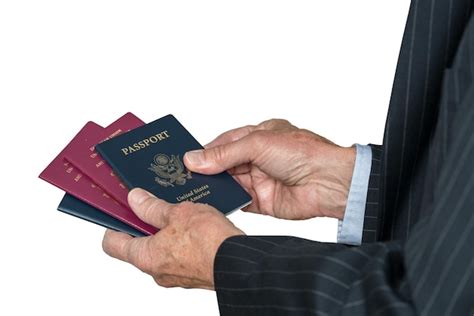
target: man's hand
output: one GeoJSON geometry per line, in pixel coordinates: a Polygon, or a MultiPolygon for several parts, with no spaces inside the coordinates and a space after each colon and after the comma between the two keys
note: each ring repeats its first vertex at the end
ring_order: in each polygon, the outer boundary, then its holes
{"type": "Polygon", "coordinates": [[[345,148],[341,147],[309,131],[297,128],[284,120],[268,120],[256,126],[247,126],[229,131],[219,136],[203,150],[189,152],[183,157],[187,168],[195,172],[206,174],[214,174],[228,170],[251,195],[254,201],[245,210],[287,219],[304,219],[320,216],[327,216],[343,219],[355,161],[355,147],[345,148]]]}
{"type": "Polygon", "coordinates": [[[213,264],[218,248],[224,240],[231,236],[245,234],[237,228],[221,213],[209,205],[187,202],[176,204],[171,204],[157,198],[142,189],[134,189],[129,193],[128,200],[132,209],[143,221],[161,229],[155,236],[135,238],[123,233],[107,230],[103,240],[103,249],[108,255],[132,264],[144,272],[150,274],[159,285],[166,287],[202,288],[209,289],[214,289],[213,264]]]}

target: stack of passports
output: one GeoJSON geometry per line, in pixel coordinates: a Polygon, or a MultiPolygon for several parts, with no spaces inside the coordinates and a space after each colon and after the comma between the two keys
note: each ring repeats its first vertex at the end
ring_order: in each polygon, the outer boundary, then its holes
{"type": "Polygon", "coordinates": [[[187,201],[199,203],[207,203],[223,213],[228,214],[251,203],[251,196],[226,172],[211,176],[193,173],[187,170],[183,162],[183,156],[188,151],[203,148],[196,140],[173,116],[169,115],[147,124],[131,113],[127,113],[105,128],[93,122],[88,122],[46,168],[38,177],[58,187],[66,192],[58,207],[60,211],[114,230],[124,232],[137,237],[155,234],[159,229],[141,221],[130,208],[127,201],[128,192],[133,188],[140,187],[171,203],[187,201]]]}

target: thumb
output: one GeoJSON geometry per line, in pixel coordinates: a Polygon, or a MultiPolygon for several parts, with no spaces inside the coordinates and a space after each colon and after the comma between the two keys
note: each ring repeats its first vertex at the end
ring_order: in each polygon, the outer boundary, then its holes
{"type": "Polygon", "coordinates": [[[204,174],[216,174],[240,165],[251,162],[254,160],[259,150],[256,138],[250,135],[233,142],[205,149],[196,150],[187,152],[184,156],[184,162],[187,168],[192,171],[204,174]]]}

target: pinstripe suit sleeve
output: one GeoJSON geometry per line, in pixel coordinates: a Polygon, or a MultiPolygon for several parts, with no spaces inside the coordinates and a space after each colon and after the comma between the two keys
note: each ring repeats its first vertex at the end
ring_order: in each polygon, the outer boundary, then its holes
{"type": "Polygon", "coordinates": [[[402,250],[400,244],[396,243],[387,244],[373,243],[358,247],[351,247],[338,244],[320,243],[294,237],[272,236],[236,236],[228,239],[221,245],[215,260],[215,285],[221,315],[323,315],[365,313],[375,313],[383,310],[385,306],[396,306],[397,315],[414,315],[414,307],[409,297],[402,294],[399,285],[404,277],[402,250]],[[368,293],[378,299],[376,303],[364,301],[368,293]],[[390,284],[389,280],[395,280],[395,284],[390,284]]]}
{"type": "Polygon", "coordinates": [[[383,146],[371,144],[372,154],[372,162],[368,186],[366,205],[364,217],[364,221],[362,237],[362,243],[373,242],[377,240],[376,229],[377,231],[377,222],[379,211],[380,205],[379,201],[380,187],[381,163],[381,158],[383,150],[383,146]]]}
{"type": "Polygon", "coordinates": [[[472,170],[474,158],[474,105],[474,89],[471,89],[470,97],[465,99],[470,107],[468,112],[462,112],[456,124],[461,134],[452,145],[453,150],[448,157],[440,174],[440,181],[446,185],[438,186],[435,192],[437,203],[431,207],[432,216],[426,218],[415,225],[414,232],[404,243],[400,241],[367,243],[359,247],[352,247],[339,244],[321,243],[293,237],[271,236],[237,236],[227,239],[220,247],[216,255],[214,265],[214,280],[221,315],[416,315],[470,315],[474,310],[472,295],[474,291],[474,258],[472,254],[472,242],[474,238],[474,174],[472,170]]]}

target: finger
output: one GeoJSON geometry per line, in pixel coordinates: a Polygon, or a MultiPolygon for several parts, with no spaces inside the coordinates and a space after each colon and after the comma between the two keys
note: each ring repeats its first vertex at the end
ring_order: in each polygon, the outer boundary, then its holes
{"type": "Polygon", "coordinates": [[[247,174],[241,174],[237,175],[234,175],[233,178],[242,186],[247,190],[253,190],[252,182],[252,178],[251,175],[247,174]]]}
{"type": "Polygon", "coordinates": [[[242,175],[238,175],[234,176],[234,178],[246,191],[251,196],[251,200],[253,205],[258,204],[258,196],[254,189],[252,185],[252,180],[250,175],[246,175],[244,174],[242,175]]]}
{"type": "Polygon", "coordinates": [[[110,256],[123,261],[127,261],[126,250],[127,244],[133,237],[127,234],[107,229],[104,236],[102,243],[102,247],[105,253],[106,253],[110,256]]]}
{"type": "Polygon", "coordinates": [[[135,188],[129,192],[128,197],[128,202],[131,208],[136,215],[143,221],[157,228],[163,229],[168,224],[169,220],[169,215],[173,207],[173,205],[161,199],[156,198],[154,195],[144,190],[139,188],[135,188]]]}
{"type": "Polygon", "coordinates": [[[240,165],[254,161],[260,151],[259,149],[257,136],[253,133],[236,141],[207,149],[187,152],[184,157],[184,162],[189,169],[196,172],[206,174],[216,174],[240,165]]]}
{"type": "Polygon", "coordinates": [[[108,229],[105,234],[102,244],[103,249],[105,253],[112,257],[131,264],[145,272],[149,270],[150,260],[147,260],[151,254],[148,253],[149,249],[146,244],[150,242],[150,237],[133,237],[123,233],[114,231],[108,229]]]}
{"type": "Polygon", "coordinates": [[[252,203],[246,206],[247,207],[242,208],[242,211],[246,212],[251,213],[267,215],[269,214],[266,214],[262,213],[258,207],[258,203],[252,203]]]}
{"type": "Polygon", "coordinates": [[[248,125],[243,127],[242,127],[231,130],[228,131],[223,133],[217,137],[212,141],[203,147],[207,148],[206,149],[226,144],[232,142],[236,141],[246,136],[252,132],[256,127],[252,125],[248,125]]]}
{"type": "Polygon", "coordinates": [[[247,163],[232,168],[227,171],[232,175],[236,175],[247,174],[251,171],[251,165],[247,163]]]}

